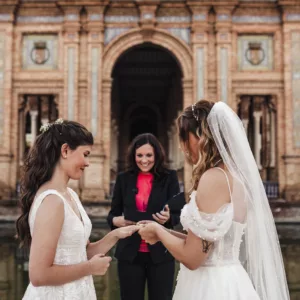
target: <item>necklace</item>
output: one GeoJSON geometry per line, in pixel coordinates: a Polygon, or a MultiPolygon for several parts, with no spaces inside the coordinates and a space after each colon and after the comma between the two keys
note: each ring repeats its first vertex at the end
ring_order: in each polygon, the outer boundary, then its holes
{"type": "Polygon", "coordinates": [[[216,167],[222,160],[223,159],[219,159],[213,166],[214,167],[216,167]]]}

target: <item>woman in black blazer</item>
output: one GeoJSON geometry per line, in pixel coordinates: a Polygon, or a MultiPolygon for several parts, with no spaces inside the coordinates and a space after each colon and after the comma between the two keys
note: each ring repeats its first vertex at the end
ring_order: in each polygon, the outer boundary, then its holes
{"type": "MultiPolygon", "coordinates": [[[[119,174],[117,177],[112,200],[111,207],[107,220],[112,229],[133,224],[139,221],[146,220],[150,220],[158,222],[167,228],[171,228],[179,222],[180,209],[170,210],[166,202],[179,192],[179,186],[176,171],[165,169],[164,164],[165,158],[163,148],[157,139],[151,134],[141,134],[134,139],[131,144],[128,151],[128,171],[119,174]]],[[[172,296],[174,273],[174,259],[162,244],[149,245],[142,241],[137,233],[130,237],[119,241],[117,245],[115,256],[118,260],[118,271],[122,300],[144,300],[145,284],[147,280],[148,300],[171,300],[172,296]]]]}

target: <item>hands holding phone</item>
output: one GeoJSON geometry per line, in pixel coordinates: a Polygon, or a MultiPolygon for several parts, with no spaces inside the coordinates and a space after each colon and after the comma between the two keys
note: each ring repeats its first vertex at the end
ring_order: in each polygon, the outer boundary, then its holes
{"type": "Polygon", "coordinates": [[[152,214],[153,219],[160,224],[162,224],[162,225],[166,223],[170,218],[170,210],[168,205],[166,204],[163,209],[162,211],[161,209],[161,211],[154,214],[152,214]]]}

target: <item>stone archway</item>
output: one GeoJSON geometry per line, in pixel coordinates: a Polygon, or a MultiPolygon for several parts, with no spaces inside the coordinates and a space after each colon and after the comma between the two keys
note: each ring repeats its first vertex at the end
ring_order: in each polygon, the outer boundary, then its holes
{"type": "MultiPolygon", "coordinates": [[[[101,113],[102,119],[101,126],[102,130],[101,134],[101,138],[103,145],[103,149],[106,159],[104,160],[103,173],[103,185],[106,193],[109,193],[110,181],[110,157],[111,153],[110,149],[111,141],[111,108],[112,86],[112,75],[114,67],[120,56],[129,49],[146,43],[163,48],[171,54],[177,62],[182,74],[182,98],[183,107],[187,106],[193,103],[193,78],[192,53],[189,47],[182,41],[166,32],[166,31],[157,29],[150,34],[140,29],[134,29],[122,35],[116,40],[107,46],[103,53],[102,94],[101,113]]],[[[184,183],[186,183],[189,167],[185,165],[184,183]]]]}

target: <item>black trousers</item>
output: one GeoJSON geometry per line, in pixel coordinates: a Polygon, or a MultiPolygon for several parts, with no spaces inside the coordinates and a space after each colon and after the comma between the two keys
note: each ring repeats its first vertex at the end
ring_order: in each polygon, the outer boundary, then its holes
{"type": "Polygon", "coordinates": [[[154,264],[152,261],[149,253],[138,252],[137,256],[132,263],[125,261],[118,261],[118,271],[121,294],[121,300],[144,300],[145,288],[145,284],[147,281],[148,295],[148,300],[172,300],[175,265],[174,260],[165,262],[158,264],[154,264]]]}

